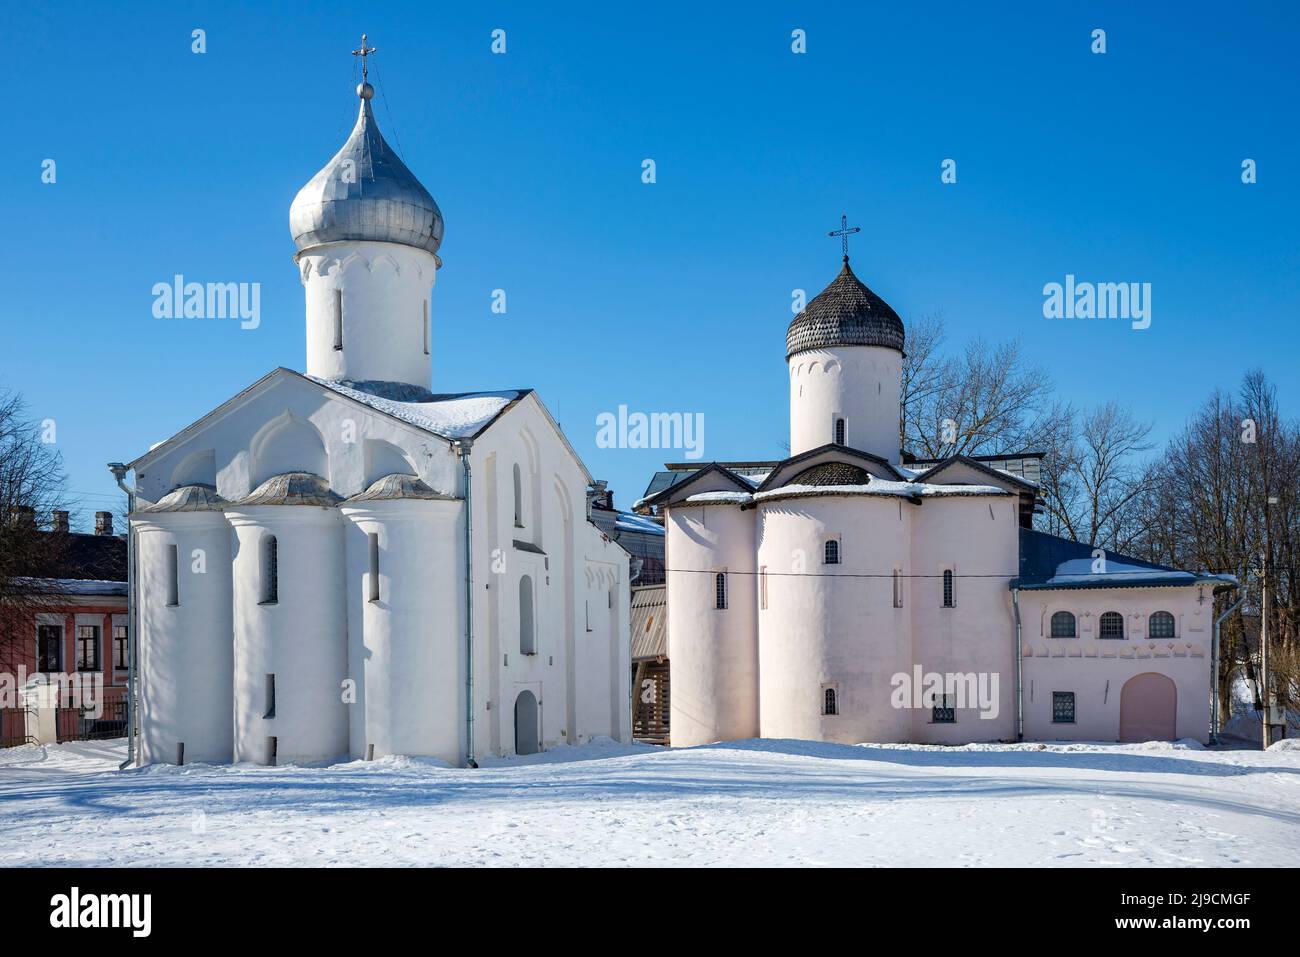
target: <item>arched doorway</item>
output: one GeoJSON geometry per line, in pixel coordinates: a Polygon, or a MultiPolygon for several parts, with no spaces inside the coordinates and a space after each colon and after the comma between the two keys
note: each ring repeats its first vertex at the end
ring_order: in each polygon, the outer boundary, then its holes
{"type": "Polygon", "coordinates": [[[515,753],[521,755],[535,754],[539,749],[539,711],[537,699],[531,691],[525,689],[517,696],[514,709],[515,739],[515,753]]]}
{"type": "Polygon", "coordinates": [[[1176,716],[1177,694],[1175,683],[1169,677],[1156,673],[1142,673],[1126,681],[1121,691],[1119,740],[1126,743],[1156,740],[1173,740],[1176,736],[1176,716]]]}

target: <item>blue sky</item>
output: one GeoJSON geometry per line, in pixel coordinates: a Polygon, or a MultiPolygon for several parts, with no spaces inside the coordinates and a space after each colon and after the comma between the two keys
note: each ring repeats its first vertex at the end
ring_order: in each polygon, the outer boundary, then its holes
{"type": "Polygon", "coordinates": [[[745,4],[745,12],[677,2],[539,10],[539,5],[325,4],[8,5],[3,15],[10,94],[4,136],[0,384],[23,391],[36,418],[54,418],[73,493],[87,510],[115,503],[105,462],[138,455],[277,366],[304,367],[303,301],[286,220],[292,196],[343,142],[355,116],[352,50],[364,29],[376,47],[379,126],[440,203],[447,227],[433,303],[435,391],[536,387],[589,467],[629,505],[657,466],[681,452],[596,448],[596,415],[618,409],[705,414],[705,459],[780,457],[789,426],[783,340],[794,287],[813,295],[836,275],[840,247],[825,235],[843,211],[864,230],[851,245],[856,272],[904,316],[944,312],[952,342],[1018,337],[1065,397],[1085,405],[1118,398],[1168,437],[1214,387],[1235,388],[1243,371],[1261,365],[1279,386],[1286,412],[1296,410],[1300,265],[1295,4],[957,4],[745,4]],[[247,332],[231,321],[153,319],[151,287],[179,272],[196,281],[260,282],[262,326],[247,332]],[[1070,273],[1082,280],[1151,282],[1153,325],[1141,332],[1118,320],[1045,320],[1042,287],[1070,273]],[[490,53],[492,29],[507,30],[507,54],[490,53]],[[1107,53],[1090,53],[1092,29],[1106,29],[1107,53]],[[1258,183],[1240,182],[1244,158],[1258,161],[1258,183]],[[941,161],[957,160],[957,183],[940,183],[941,161]],[[494,288],[507,290],[507,315],[490,311],[494,288]],[[790,52],[793,29],[806,30],[807,54],[790,52]],[[207,53],[191,53],[192,29],[206,30],[207,53]],[[657,183],[641,183],[642,159],[656,160],[657,183]],[[57,161],[57,183],[41,183],[41,162],[57,161]]]}

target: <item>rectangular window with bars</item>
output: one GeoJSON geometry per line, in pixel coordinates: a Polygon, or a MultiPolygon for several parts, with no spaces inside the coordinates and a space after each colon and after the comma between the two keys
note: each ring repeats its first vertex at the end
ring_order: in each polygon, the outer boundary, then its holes
{"type": "Polygon", "coordinates": [[[952,569],[945,569],[942,575],[942,606],[946,608],[954,607],[954,586],[953,579],[954,577],[952,569]]]}
{"type": "Polygon", "coordinates": [[[717,572],[715,578],[715,609],[724,611],[727,607],[727,581],[725,572],[717,572]]]}
{"type": "Polygon", "coordinates": [[[1075,692],[1053,692],[1052,701],[1052,723],[1075,723],[1075,692]]]}

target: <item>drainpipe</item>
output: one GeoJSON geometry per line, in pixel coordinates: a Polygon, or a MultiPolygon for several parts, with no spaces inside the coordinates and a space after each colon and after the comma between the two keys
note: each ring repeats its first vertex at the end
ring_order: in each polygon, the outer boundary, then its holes
{"type": "Polygon", "coordinates": [[[1218,667],[1220,643],[1220,627],[1222,622],[1246,600],[1244,594],[1214,621],[1213,631],[1211,663],[1210,698],[1210,744],[1218,744],[1219,720],[1219,712],[1217,696],[1218,667]]]}
{"type": "Polygon", "coordinates": [[[466,651],[466,761],[469,768],[477,768],[474,750],[474,737],[473,624],[473,605],[472,600],[473,578],[472,555],[472,518],[470,453],[473,443],[472,438],[464,438],[453,442],[453,448],[460,457],[464,471],[465,531],[465,588],[466,610],[465,635],[466,651]]]}
{"type": "Polygon", "coordinates": [[[119,488],[127,495],[128,503],[127,532],[128,646],[127,723],[128,753],[126,760],[119,766],[119,770],[135,765],[136,760],[135,719],[136,672],[138,632],[136,592],[136,564],[135,531],[131,516],[135,510],[135,490],[124,483],[129,467],[119,462],[107,464],[119,488]]]}
{"type": "Polygon", "coordinates": [[[1023,680],[1021,618],[1018,600],[1019,587],[1013,587],[1012,590],[1016,635],[1016,742],[1022,742],[1024,737],[1023,730],[1024,726],[1023,709],[1023,680]]]}

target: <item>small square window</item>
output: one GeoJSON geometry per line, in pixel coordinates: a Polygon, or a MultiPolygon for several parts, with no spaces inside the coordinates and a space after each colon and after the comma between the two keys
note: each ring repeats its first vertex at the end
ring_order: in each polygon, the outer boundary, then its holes
{"type": "Polygon", "coordinates": [[[955,695],[942,695],[936,697],[931,719],[933,723],[955,723],[955,695]]]}
{"type": "Polygon", "coordinates": [[[1052,723],[1075,723],[1075,692],[1053,692],[1052,705],[1052,723]]]}

